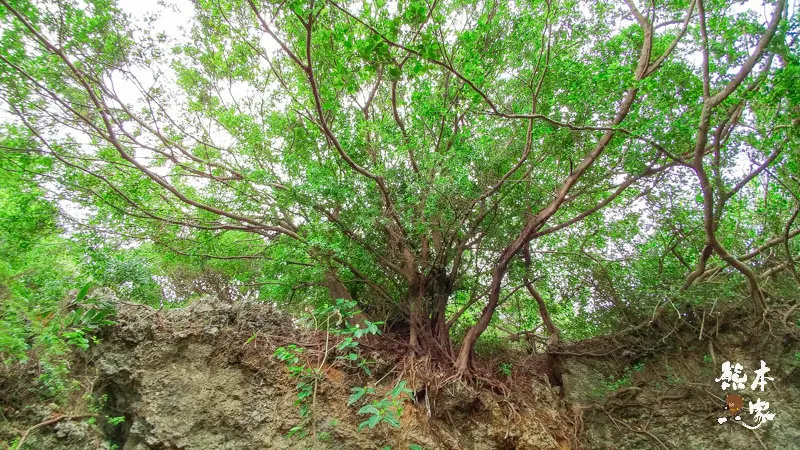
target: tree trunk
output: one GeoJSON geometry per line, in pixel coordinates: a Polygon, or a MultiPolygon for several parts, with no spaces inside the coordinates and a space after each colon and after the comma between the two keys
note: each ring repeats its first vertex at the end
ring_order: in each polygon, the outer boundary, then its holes
{"type": "Polygon", "coordinates": [[[420,286],[415,284],[411,286],[409,294],[409,325],[410,329],[409,344],[411,351],[420,356],[427,353],[427,348],[425,336],[427,323],[423,298],[420,291],[420,286]]]}
{"type": "Polygon", "coordinates": [[[548,343],[548,347],[560,341],[560,331],[552,320],[545,303],[544,300],[539,293],[533,286],[531,282],[526,279],[526,288],[537,303],[538,309],[542,320],[549,334],[548,343]]]}
{"type": "Polygon", "coordinates": [[[352,300],[352,296],[347,288],[336,275],[334,269],[330,268],[325,272],[325,284],[329,292],[330,297],[333,299],[339,299],[352,300]]]}
{"type": "Polygon", "coordinates": [[[419,356],[429,355],[435,358],[453,361],[452,345],[446,320],[446,308],[451,292],[449,280],[440,273],[434,272],[427,277],[421,278],[419,282],[413,285],[409,295],[410,347],[419,356]]]}
{"type": "Polygon", "coordinates": [[[449,295],[444,294],[440,294],[435,297],[434,309],[433,316],[431,320],[431,327],[433,336],[441,352],[442,352],[449,358],[453,358],[453,351],[446,320],[446,307],[449,299],[449,295]]]}
{"type": "MultiPolygon", "coordinates": [[[[334,300],[338,299],[353,300],[352,294],[337,276],[333,268],[329,268],[325,274],[325,286],[327,287],[330,297],[334,300]]],[[[355,326],[363,326],[367,317],[362,311],[358,311],[357,313],[347,319],[348,325],[352,327],[355,326]]]]}
{"type": "Polygon", "coordinates": [[[486,329],[493,315],[499,301],[502,281],[505,275],[508,264],[515,251],[512,254],[509,247],[501,257],[499,263],[494,269],[489,294],[489,300],[484,308],[478,321],[474,326],[470,327],[464,337],[457,361],[455,365],[456,371],[463,376],[470,374],[473,368],[473,360],[474,346],[478,338],[486,329]]]}

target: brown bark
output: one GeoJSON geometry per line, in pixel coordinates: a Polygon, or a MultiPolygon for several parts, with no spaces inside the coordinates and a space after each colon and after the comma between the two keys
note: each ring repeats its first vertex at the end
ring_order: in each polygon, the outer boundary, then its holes
{"type": "Polygon", "coordinates": [[[548,343],[548,347],[559,342],[560,342],[560,331],[559,329],[552,320],[545,303],[539,292],[535,289],[530,281],[526,279],[526,287],[531,296],[534,298],[537,304],[540,316],[549,334],[548,343]]]}
{"type": "Polygon", "coordinates": [[[410,290],[409,297],[410,348],[419,355],[429,355],[437,359],[448,360],[453,360],[453,350],[446,319],[446,309],[449,299],[452,294],[452,283],[446,273],[442,270],[434,271],[426,277],[419,276],[419,282],[410,290]]]}
{"type": "MultiPolygon", "coordinates": [[[[533,236],[560,208],[570,190],[601,155],[615,135],[616,127],[620,125],[629,113],[638,93],[638,87],[633,87],[626,92],[610,126],[606,128],[600,140],[593,149],[571,172],[562,184],[549,204],[530,217],[518,237],[502,251],[493,271],[488,300],[477,323],[467,331],[456,364],[456,370],[463,375],[468,374],[472,367],[473,349],[478,338],[487,328],[499,301],[502,282],[512,259],[523,247],[528,245],[533,236]]],[[[644,41],[635,71],[635,80],[641,80],[654,72],[658,68],[649,64],[652,47],[653,26],[636,8],[632,3],[628,2],[631,9],[644,32],[644,41]]],[[[492,106],[491,102],[484,95],[484,100],[492,106]]]]}
{"type": "Polygon", "coordinates": [[[706,244],[724,261],[743,275],[747,280],[754,311],[758,315],[763,314],[766,304],[756,273],[746,264],[732,255],[727,250],[715,237],[724,202],[724,197],[715,202],[715,195],[724,196],[725,192],[715,192],[704,166],[704,160],[709,139],[712,111],[732,94],[750,74],[765,52],[775,33],[783,13],[786,4],[785,0],[779,0],[767,29],[760,39],[754,51],[745,62],[733,79],[718,92],[712,95],[709,78],[709,55],[707,47],[707,35],[705,21],[705,12],[702,1],[698,1],[698,6],[703,46],[703,79],[704,103],[697,134],[692,167],[699,181],[703,198],[704,228],[706,236],[706,244]]]}
{"type": "Polygon", "coordinates": [[[352,300],[352,296],[350,292],[347,288],[337,276],[331,267],[325,274],[325,284],[328,289],[330,297],[333,299],[339,299],[352,300]]]}
{"type": "Polygon", "coordinates": [[[434,314],[431,320],[431,326],[434,338],[437,342],[440,348],[450,357],[452,357],[453,351],[446,319],[446,308],[448,301],[449,295],[437,295],[435,305],[434,314]]]}
{"type": "MultiPolygon", "coordinates": [[[[526,275],[524,278],[525,286],[529,293],[536,301],[539,313],[543,323],[549,334],[546,350],[545,368],[548,378],[548,382],[553,386],[559,387],[559,395],[563,398],[565,393],[564,389],[563,378],[560,356],[555,351],[557,346],[560,341],[560,330],[553,322],[543,298],[526,275]]],[[[526,268],[530,267],[530,252],[527,247],[523,249],[526,268]]],[[[534,348],[535,353],[535,343],[534,348]]]]}
{"type": "MultiPolygon", "coordinates": [[[[333,268],[329,268],[325,274],[325,285],[327,288],[331,299],[336,299],[353,300],[353,297],[351,293],[344,284],[337,276],[333,268]]],[[[352,327],[356,325],[360,327],[364,325],[367,318],[363,311],[359,311],[347,319],[348,325],[352,327]]]]}
{"type": "Polygon", "coordinates": [[[446,318],[446,308],[454,289],[454,281],[457,274],[461,259],[459,254],[453,262],[454,267],[450,274],[443,270],[443,269],[433,274],[431,281],[433,293],[432,300],[433,300],[432,313],[430,324],[433,337],[440,352],[450,360],[453,356],[453,350],[446,318]]]}
{"type": "Polygon", "coordinates": [[[713,253],[713,248],[707,244],[703,249],[698,264],[697,268],[688,275],[684,283],[680,288],[680,292],[684,292],[698,279],[705,274],[706,270],[706,266],[707,262],[713,253]]]}
{"type": "MultiPolygon", "coordinates": [[[[611,141],[615,134],[614,130],[607,130],[596,146],[573,170],[558,190],[553,200],[536,214],[529,218],[524,228],[519,235],[501,254],[493,271],[489,294],[489,299],[477,323],[468,330],[464,338],[456,364],[456,370],[460,373],[466,375],[471,371],[474,346],[478,338],[487,328],[499,301],[502,282],[512,259],[521,249],[529,243],[534,233],[540,229],[560,208],[570,190],[580,178],[599,157],[611,141]]],[[[627,91],[611,126],[617,126],[624,120],[631,108],[639,88],[632,88],[627,91]]],[[[647,67],[647,62],[650,52],[652,30],[646,26],[645,35],[645,41],[636,72],[636,78],[641,79],[647,67]]]]}

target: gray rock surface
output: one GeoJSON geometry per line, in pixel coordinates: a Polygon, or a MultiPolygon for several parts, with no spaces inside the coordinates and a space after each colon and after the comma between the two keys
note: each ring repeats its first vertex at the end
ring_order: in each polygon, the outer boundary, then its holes
{"type": "MultiPolygon", "coordinates": [[[[265,305],[216,305],[209,299],[182,309],[157,311],[138,305],[118,304],[118,325],[109,331],[95,351],[95,363],[106,383],[113,414],[127,416],[118,441],[122,450],[189,449],[303,449],[312,447],[311,439],[290,438],[286,435],[301,420],[294,402],[296,381],[288,378],[285,367],[272,356],[276,347],[309,339],[293,327],[291,320],[265,305]]],[[[406,449],[413,443],[428,449],[557,449],[566,429],[556,426],[559,413],[542,409],[511,407],[502,404],[494,394],[473,392],[456,383],[435,398],[438,420],[428,419],[426,403],[415,406],[408,402],[401,419],[402,426],[396,429],[384,424],[358,432],[358,424],[366,418],[356,414],[358,407],[346,407],[351,387],[376,381],[361,376],[357,370],[347,374],[330,367],[326,379],[320,384],[315,406],[317,432],[325,435],[316,448],[369,449],[390,447],[406,449]]],[[[389,371],[392,367],[383,355],[372,355],[380,361],[372,369],[389,371]]],[[[390,390],[397,373],[390,373],[376,391],[390,390]]],[[[555,393],[538,384],[541,395],[552,399],[555,393]]]]}

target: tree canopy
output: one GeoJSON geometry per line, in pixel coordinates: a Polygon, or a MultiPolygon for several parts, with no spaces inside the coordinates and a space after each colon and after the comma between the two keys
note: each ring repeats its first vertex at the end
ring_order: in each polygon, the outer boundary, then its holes
{"type": "MultiPolygon", "coordinates": [[[[800,281],[795,264],[799,185],[800,70],[797,17],[784,0],[761,7],[728,0],[671,0],[666,2],[545,0],[510,1],[434,0],[339,2],[331,0],[198,0],[184,11],[186,36],[176,36],[133,19],[109,0],[0,0],[0,91],[2,95],[2,182],[21,176],[80,209],[71,226],[111,240],[157,246],[161,265],[204,274],[205,286],[222,285],[230,300],[257,297],[295,310],[340,298],[356,301],[364,315],[406,332],[410,348],[469,375],[476,341],[484,334],[520,336],[542,326],[554,341],[562,335],[581,337],[639,323],[676,306],[725,299],[750,302],[756,316],[800,281]]],[[[0,184],[1,218],[19,208],[35,209],[37,221],[53,221],[52,205],[11,196],[0,184]]],[[[32,220],[14,233],[20,239],[0,246],[24,245],[39,225],[32,220]]]]}

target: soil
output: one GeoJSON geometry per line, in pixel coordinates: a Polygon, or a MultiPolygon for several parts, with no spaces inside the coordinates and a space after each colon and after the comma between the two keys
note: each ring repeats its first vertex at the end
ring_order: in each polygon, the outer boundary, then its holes
{"type": "MultiPolygon", "coordinates": [[[[123,302],[118,303],[117,325],[110,327],[80,366],[91,379],[95,394],[108,395],[103,414],[126,417],[118,426],[105,426],[101,437],[81,420],[63,420],[32,433],[25,448],[65,450],[113,447],[124,450],[207,449],[384,449],[501,449],[717,449],[800,449],[800,361],[797,329],[783,326],[780,320],[762,324],[760,329],[744,325],[745,315],[718,316],[704,325],[711,332],[698,340],[697,325],[675,318],[633,332],[560,346],[555,350],[564,386],[550,387],[551,375],[543,371],[552,355],[515,353],[511,377],[497,374],[503,388],[436,377],[426,361],[412,360],[390,337],[363,339],[360,354],[372,362],[370,377],[360,369],[333,365],[335,350],[323,366],[326,378],[318,384],[304,432],[321,434],[322,440],[287,435],[303,420],[295,403],[297,379],[291,377],[285,364],[273,357],[276,348],[292,344],[305,347],[310,361],[318,361],[329,335],[297,327],[293,320],[265,304],[223,304],[208,298],[181,309],[161,310],[123,302]],[[725,393],[716,382],[722,361],[740,362],[749,378],[743,406],[757,398],[768,401],[775,418],[753,431],[733,419],[723,424],[725,393]],[[357,413],[366,400],[346,406],[353,387],[373,386],[378,400],[402,379],[415,393],[406,398],[398,429],[384,423],[358,432],[359,424],[368,417],[357,413]],[[761,359],[772,369],[764,393],[748,389],[761,359]]],[[[15,429],[25,429],[47,415],[30,413],[15,429]]]]}

